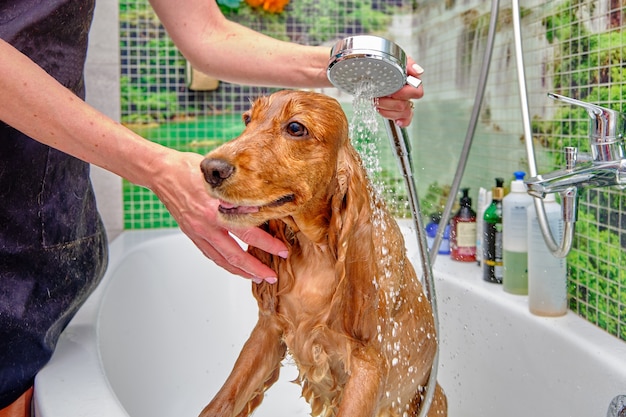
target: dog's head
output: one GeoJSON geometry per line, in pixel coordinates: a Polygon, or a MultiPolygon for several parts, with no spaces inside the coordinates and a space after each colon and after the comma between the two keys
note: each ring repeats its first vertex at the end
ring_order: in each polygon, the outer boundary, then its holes
{"type": "Polygon", "coordinates": [[[284,90],[256,100],[249,111],[242,114],[246,128],[240,136],[210,152],[200,164],[211,196],[220,200],[219,212],[225,221],[240,225],[259,225],[271,219],[278,219],[319,210],[320,205],[328,205],[328,194],[332,183],[336,183],[336,175],[339,150],[349,144],[347,119],[338,101],[319,93],[284,90]]]}

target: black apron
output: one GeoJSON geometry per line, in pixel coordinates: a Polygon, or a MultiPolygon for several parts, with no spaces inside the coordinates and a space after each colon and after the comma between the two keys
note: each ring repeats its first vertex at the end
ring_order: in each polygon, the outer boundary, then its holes
{"type": "MultiPolygon", "coordinates": [[[[76,311],[98,284],[106,268],[107,256],[106,236],[98,213],[90,180],[88,164],[33,140],[0,121],[0,410],[10,404],[32,385],[36,374],[50,358],[60,334],[76,311]]],[[[0,37],[20,50],[79,97],[84,98],[83,73],[89,27],[92,19],[94,2],[85,0],[2,0],[0,4],[0,37]]],[[[5,98],[0,105],[12,105],[5,98]]]]}

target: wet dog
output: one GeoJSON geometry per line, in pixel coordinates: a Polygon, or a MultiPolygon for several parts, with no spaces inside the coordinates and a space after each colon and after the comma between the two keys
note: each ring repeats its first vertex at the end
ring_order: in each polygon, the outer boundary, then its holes
{"type": "MultiPolygon", "coordinates": [[[[372,188],[358,154],[349,141],[347,119],[338,102],[330,97],[312,92],[281,91],[257,100],[243,116],[246,128],[240,136],[209,153],[201,164],[209,193],[220,202],[219,212],[223,221],[234,225],[261,226],[288,246],[290,256],[284,259],[250,247],[248,251],[277,272],[278,282],[253,284],[253,292],[259,307],[258,321],[223,387],[201,413],[202,417],[247,416],[261,403],[265,391],[277,380],[282,360],[289,352],[299,369],[298,382],[314,416],[364,417],[371,416],[418,416],[437,346],[432,310],[406,254],[403,237],[397,224],[372,188]]],[[[446,398],[438,384],[428,416],[445,416],[447,412],[446,398]]]]}

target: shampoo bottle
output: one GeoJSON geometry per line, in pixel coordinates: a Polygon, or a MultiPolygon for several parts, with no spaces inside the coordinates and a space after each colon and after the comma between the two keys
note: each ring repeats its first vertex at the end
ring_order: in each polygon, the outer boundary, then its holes
{"type": "MultiPolygon", "coordinates": [[[[546,245],[538,222],[534,204],[528,208],[527,216],[528,224],[528,280],[529,308],[531,313],[542,316],[557,316],[564,315],[567,311],[567,285],[566,262],[564,258],[557,258],[552,255],[546,245]]],[[[557,240],[563,235],[563,225],[561,207],[555,200],[554,194],[547,194],[544,200],[544,205],[548,222],[553,235],[557,240]]]]}
{"type": "Polygon", "coordinates": [[[510,193],[505,196],[502,201],[503,213],[503,287],[506,292],[525,296],[528,292],[528,254],[527,221],[527,207],[533,203],[533,197],[528,194],[523,181],[525,173],[521,171],[514,172],[515,179],[511,184],[510,193]]]}
{"type": "Polygon", "coordinates": [[[495,283],[502,283],[502,218],[502,200],[504,196],[504,191],[503,186],[504,180],[501,178],[496,178],[496,185],[492,190],[492,201],[485,211],[483,219],[483,257],[482,261],[483,269],[483,280],[495,283]]]}
{"type": "Polygon", "coordinates": [[[457,213],[452,218],[450,224],[450,241],[451,259],[464,262],[472,262],[476,261],[476,214],[471,207],[472,199],[468,196],[469,188],[462,189],[463,195],[460,200],[460,207],[457,213]]]}

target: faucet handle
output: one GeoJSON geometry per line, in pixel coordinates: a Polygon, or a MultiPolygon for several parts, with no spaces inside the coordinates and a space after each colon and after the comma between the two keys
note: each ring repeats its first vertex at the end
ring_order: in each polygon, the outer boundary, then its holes
{"type": "Polygon", "coordinates": [[[624,159],[624,150],[622,142],[624,134],[626,130],[626,115],[614,110],[553,93],[548,93],[548,97],[553,99],[584,108],[590,117],[589,136],[592,158],[595,161],[614,161],[624,159]]]}

